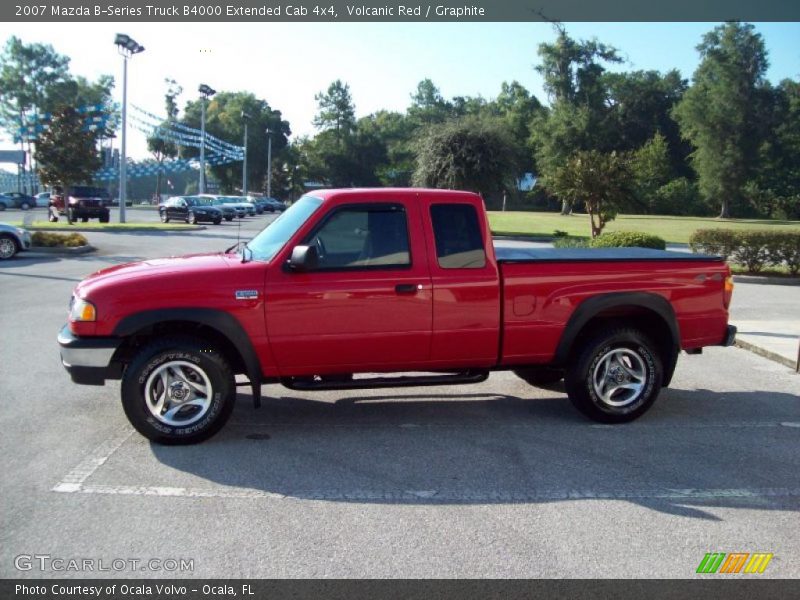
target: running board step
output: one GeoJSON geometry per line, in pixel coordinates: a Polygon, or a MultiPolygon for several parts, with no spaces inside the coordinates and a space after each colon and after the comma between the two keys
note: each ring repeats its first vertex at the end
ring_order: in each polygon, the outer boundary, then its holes
{"type": "Polygon", "coordinates": [[[334,381],[317,380],[302,378],[282,378],[281,383],[287,388],[298,391],[344,390],[407,387],[447,385],[458,384],[473,384],[485,381],[489,375],[489,371],[478,371],[473,370],[450,374],[417,376],[381,377],[334,381]]]}

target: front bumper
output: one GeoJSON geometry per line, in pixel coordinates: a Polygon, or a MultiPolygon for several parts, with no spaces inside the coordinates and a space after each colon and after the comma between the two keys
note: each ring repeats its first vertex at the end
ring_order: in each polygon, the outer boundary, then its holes
{"type": "Polygon", "coordinates": [[[86,337],[82,338],[74,335],[65,324],[59,333],[57,338],[60,348],[62,363],[69,374],[73,382],[88,385],[103,385],[106,379],[118,379],[121,375],[120,366],[111,362],[112,357],[123,341],[115,337],[86,337]]]}

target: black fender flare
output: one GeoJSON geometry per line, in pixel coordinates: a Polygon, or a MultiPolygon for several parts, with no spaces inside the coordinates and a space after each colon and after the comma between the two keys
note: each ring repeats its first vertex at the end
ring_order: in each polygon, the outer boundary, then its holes
{"type": "Polygon", "coordinates": [[[591,297],[581,302],[571,315],[563,332],[555,353],[553,362],[562,365],[566,363],[574,343],[581,332],[590,321],[598,315],[607,310],[619,307],[627,307],[632,306],[646,309],[657,315],[664,323],[670,332],[669,349],[668,356],[664,356],[664,387],[669,384],[674,372],[680,347],[680,335],[677,321],[673,307],[668,300],[658,294],[643,292],[617,292],[591,297]]]}
{"type": "Polygon", "coordinates": [[[247,375],[254,389],[260,388],[262,377],[262,372],[258,358],[249,337],[239,321],[229,313],[219,309],[186,307],[180,308],[159,309],[143,311],[129,315],[121,319],[114,328],[113,335],[120,337],[127,337],[150,326],[167,322],[186,322],[200,324],[215,330],[230,341],[239,353],[244,363],[247,375]]]}

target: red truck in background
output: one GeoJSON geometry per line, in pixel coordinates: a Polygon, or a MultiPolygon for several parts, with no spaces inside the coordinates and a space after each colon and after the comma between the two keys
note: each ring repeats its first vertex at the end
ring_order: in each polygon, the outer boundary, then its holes
{"type": "Polygon", "coordinates": [[[51,194],[49,206],[51,220],[57,220],[56,212],[61,215],[68,215],[71,222],[79,219],[83,222],[87,222],[91,218],[96,218],[102,223],[108,223],[110,219],[110,208],[111,202],[107,190],[102,188],[86,186],[71,186],[68,191],[66,203],[62,191],[51,194]]]}
{"type": "Polygon", "coordinates": [[[736,329],[727,323],[733,285],[728,267],[721,258],[647,249],[540,249],[494,245],[482,199],[473,193],[422,189],[344,189],[313,192],[301,198],[247,244],[227,252],[144,261],[106,268],[84,279],[74,290],[68,322],[58,336],[63,364],[75,383],[102,385],[107,379],[121,379],[122,405],[132,425],[147,438],[165,444],[198,442],[218,432],[231,413],[236,395],[235,374],[247,375],[258,407],[262,384],[279,382],[295,390],[345,389],[480,382],[494,370],[511,370],[534,386],[564,380],[569,399],[586,416],[606,424],[630,421],[645,413],[672,378],[679,352],[699,353],[704,346],[733,344],[736,329]]]}

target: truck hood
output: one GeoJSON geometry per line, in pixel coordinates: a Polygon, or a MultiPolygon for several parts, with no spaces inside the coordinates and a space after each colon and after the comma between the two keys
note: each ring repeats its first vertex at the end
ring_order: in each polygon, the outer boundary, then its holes
{"type": "Polygon", "coordinates": [[[84,296],[93,290],[120,283],[128,283],[134,280],[148,279],[176,275],[207,278],[215,271],[228,269],[232,262],[238,262],[238,256],[233,254],[209,253],[166,258],[152,259],[118,265],[97,271],[83,279],[76,287],[76,294],[84,296]]]}

